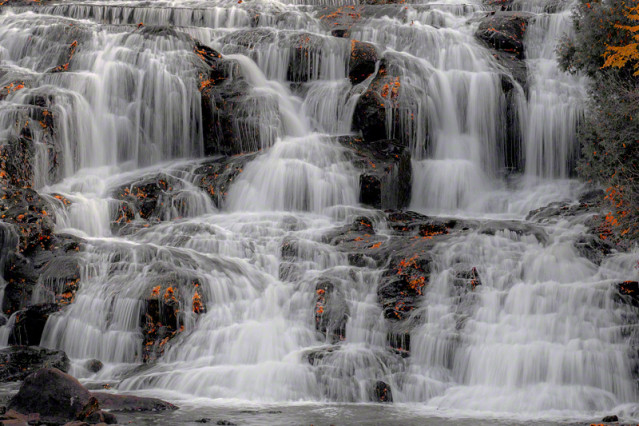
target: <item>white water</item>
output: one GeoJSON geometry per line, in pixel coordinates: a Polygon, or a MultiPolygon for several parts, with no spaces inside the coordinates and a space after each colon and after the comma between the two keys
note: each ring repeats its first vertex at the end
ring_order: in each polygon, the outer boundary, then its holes
{"type": "MultiPolygon", "coordinates": [[[[612,257],[599,267],[579,255],[571,244],[584,232],[583,217],[539,225],[547,240],[502,230],[492,235],[473,230],[435,246],[432,277],[416,314],[419,324],[411,333],[412,355],[403,360],[387,348],[388,322],[383,318],[376,291],[381,269],[350,266],[347,255],[322,239],[323,234],[363,213],[374,218],[378,234],[387,235],[381,213],[358,206],[358,174],[332,136],[348,133],[357,95],[346,78],[349,42],[325,35],[313,9],[276,2],[259,2],[260,25],[276,35],[251,52],[232,45],[237,30],[249,26],[255,11],[234,1],[211,4],[195,2],[140,4],[132,1],[119,3],[65,3],[0,15],[0,67],[10,71],[0,82],[28,74],[34,83],[0,102],[1,137],[17,133],[13,125],[29,94],[52,94],[64,179],[54,185],[38,170],[42,191],[64,193],[73,205],[56,213],[58,230],[77,234],[88,240],[82,256],[81,285],[74,303],[47,321],[42,345],[65,350],[74,362],[72,373],[88,381],[114,381],[142,361],[142,305],[157,285],[174,285],[180,293],[183,331],[169,343],[159,363],[122,381],[118,389],[162,394],[178,400],[229,400],[239,404],[309,402],[368,402],[376,380],[390,384],[395,402],[425,413],[451,416],[586,419],[620,411],[628,418],[638,417],[636,386],[623,319],[629,313],[612,302],[611,283],[637,278],[636,252],[612,257]],[[193,183],[185,158],[202,156],[202,135],[195,58],[183,38],[130,35],[137,23],[174,25],[236,60],[256,102],[246,107],[270,133],[262,139],[263,152],[243,169],[220,211],[193,183]],[[160,171],[178,179],[186,211],[173,204],[164,207],[161,223],[121,237],[111,230],[114,189],[160,171]],[[331,340],[315,331],[314,307],[317,282],[329,279],[348,309],[345,337],[337,349],[312,366],[306,359],[308,352],[332,346],[331,340]],[[311,80],[297,88],[287,83],[288,45],[298,29],[322,34],[311,80]],[[483,286],[464,297],[454,292],[452,272],[461,263],[477,267],[483,286]],[[75,38],[81,42],[67,73],[47,74],[75,38]],[[207,312],[198,316],[192,310],[195,280],[207,312]],[[92,357],[105,362],[105,369],[93,375],[81,366],[92,357]],[[296,259],[282,257],[282,242],[295,241],[296,259]],[[79,32],[67,34],[72,24],[79,32]]],[[[502,178],[506,102],[500,86],[500,68],[474,38],[469,18],[482,13],[480,3],[435,2],[425,9],[406,4],[406,20],[383,15],[353,29],[352,38],[373,43],[402,69],[401,101],[411,105],[412,119],[401,116],[413,160],[412,208],[479,219],[504,218],[523,220],[528,211],[556,200],[574,199],[582,187],[575,182],[537,178],[566,178],[575,147],[574,134],[583,82],[560,75],[552,58],[553,45],[570,12],[540,17],[530,27],[527,42],[531,80],[526,120],[522,123],[526,180],[507,184],[502,178]]],[[[33,303],[47,301],[45,292],[35,291],[33,303]]],[[[5,327],[0,329],[0,344],[9,339],[5,327]]]]}

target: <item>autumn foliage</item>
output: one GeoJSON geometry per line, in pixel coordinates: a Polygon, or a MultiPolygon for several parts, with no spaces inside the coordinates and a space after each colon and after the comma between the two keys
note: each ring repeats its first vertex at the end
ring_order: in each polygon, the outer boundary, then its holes
{"type": "Polygon", "coordinates": [[[581,144],[581,159],[578,170],[581,177],[604,188],[604,195],[601,202],[603,212],[597,226],[597,232],[600,238],[621,247],[629,247],[639,240],[639,53],[639,2],[619,0],[597,1],[589,2],[582,0],[573,10],[573,20],[576,31],[573,35],[565,37],[558,47],[559,63],[566,72],[583,73],[590,78],[587,112],[578,133],[581,144]]]}

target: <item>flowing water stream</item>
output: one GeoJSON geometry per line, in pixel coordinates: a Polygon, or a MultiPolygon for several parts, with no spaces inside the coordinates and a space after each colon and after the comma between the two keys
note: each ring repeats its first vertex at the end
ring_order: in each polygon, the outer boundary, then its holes
{"type": "MultiPolygon", "coordinates": [[[[369,403],[373,384],[381,380],[391,387],[395,405],[367,421],[389,423],[405,416],[405,425],[427,417],[529,419],[588,421],[616,411],[629,419],[639,418],[635,364],[628,338],[628,307],[614,303],[611,283],[637,278],[636,252],[612,255],[599,266],[581,255],[573,244],[586,230],[587,216],[561,217],[536,225],[542,237],[505,230],[489,233],[473,231],[448,238],[433,247],[430,281],[414,315],[410,358],[387,350],[388,323],[378,302],[377,285],[384,271],[372,265],[353,266],[346,253],[325,241],[326,233],[364,214],[372,219],[381,238],[390,235],[381,212],[360,206],[358,173],[336,136],[350,134],[355,104],[371,79],[353,87],[347,79],[351,42],[330,35],[320,21],[323,5],[349,5],[348,1],[95,1],[72,0],[6,9],[0,15],[0,87],[19,78],[31,83],[0,101],[0,139],[16,134],[15,123],[35,95],[43,97],[55,113],[62,174],[56,180],[47,175],[47,150],[36,151],[35,184],[43,194],[63,194],[72,206],[56,209],[56,231],[77,235],[87,240],[81,256],[81,285],[73,303],[47,320],[41,346],[64,350],[73,361],[72,374],[90,383],[119,382],[118,390],[160,396],[185,405],[194,413],[216,404],[236,407],[279,406],[293,422],[295,407],[317,422],[340,422],[339,412],[355,422],[369,406],[326,405],[337,403],[369,403]],[[196,62],[188,35],[234,60],[251,90],[244,111],[258,122],[260,151],[231,185],[225,202],[218,206],[197,185],[193,169],[203,162],[204,138],[196,62]],[[179,185],[179,196],[162,204],[161,222],[129,233],[114,232],[111,222],[118,205],[114,189],[160,172],[179,185]],[[158,282],[194,282],[197,288],[180,286],[183,330],[171,340],[159,361],[141,368],[144,342],[141,314],[146,299],[158,282]],[[317,333],[313,314],[317,283],[329,279],[339,290],[349,316],[338,348],[311,365],[307,354],[334,346],[328,337],[317,333]],[[322,46],[308,61],[311,77],[301,83],[289,83],[290,39],[301,31],[314,35],[322,46]],[[461,259],[475,266],[483,282],[464,307],[453,289],[451,272],[461,259]],[[153,37],[135,29],[138,23],[173,26],[179,33],[153,37]],[[241,32],[253,26],[264,33],[254,49],[247,49],[241,32]],[[75,40],[79,44],[65,72],[50,73],[75,40]],[[293,266],[281,251],[285,241],[296,241],[297,259],[293,266]],[[94,374],[82,367],[87,359],[100,359],[106,367],[94,374]],[[196,316],[194,292],[205,301],[206,313],[196,316]],[[333,414],[312,412],[319,405],[333,414]],[[464,309],[463,327],[457,320],[464,309]]],[[[568,3],[548,14],[545,1],[521,0],[514,7],[533,14],[526,38],[530,87],[515,86],[524,169],[520,175],[505,177],[506,107],[501,80],[504,69],[473,35],[485,9],[479,1],[426,0],[395,5],[402,15],[378,12],[351,29],[351,38],[372,43],[402,68],[401,98],[412,102],[411,121],[402,121],[412,158],[411,210],[478,221],[524,220],[529,211],[555,201],[576,200],[585,187],[569,177],[578,147],[574,134],[582,109],[585,80],[561,74],[554,59],[554,44],[571,23],[568,3]]],[[[51,302],[50,283],[40,283],[32,303],[51,302]]],[[[44,131],[32,133],[38,147],[46,144],[44,131]]],[[[5,326],[0,332],[5,345],[8,334],[5,326]]]]}

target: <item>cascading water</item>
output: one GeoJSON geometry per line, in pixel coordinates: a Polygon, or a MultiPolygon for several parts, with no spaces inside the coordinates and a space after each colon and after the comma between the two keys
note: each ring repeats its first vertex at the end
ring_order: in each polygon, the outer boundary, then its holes
{"type": "MultiPolygon", "coordinates": [[[[632,355],[625,321],[635,313],[615,301],[611,284],[637,278],[636,252],[612,255],[598,265],[574,247],[587,228],[588,214],[529,222],[526,213],[554,201],[575,200],[584,186],[568,179],[576,154],[575,133],[585,81],[560,74],[553,58],[554,44],[568,23],[569,7],[554,13],[523,0],[512,6],[531,15],[525,41],[530,85],[525,88],[474,34],[485,11],[481,3],[452,1],[362,5],[345,2],[141,2],[120,2],[65,2],[7,8],[0,16],[0,88],[21,80],[24,87],[0,97],[0,141],[11,141],[26,134],[15,123],[43,109],[55,117],[55,133],[31,121],[28,136],[37,146],[33,183],[55,206],[56,231],[81,237],[85,243],[79,257],[79,286],[73,302],[47,320],[40,345],[65,351],[73,362],[71,373],[88,382],[118,382],[119,391],[146,392],[197,406],[218,403],[367,402],[380,400],[380,386],[392,389],[392,399],[407,411],[448,416],[584,419],[616,410],[637,418],[636,360],[632,355]],[[383,259],[348,252],[340,244],[351,231],[358,235],[346,243],[365,244],[369,252],[395,242],[399,231],[388,224],[388,213],[360,205],[365,188],[349,144],[358,103],[379,76],[394,79],[382,93],[386,138],[402,139],[412,160],[411,209],[455,216],[464,229],[429,245],[429,277],[414,308],[403,323],[389,321],[378,290],[394,249],[383,259]],[[352,43],[325,25],[331,11],[358,20],[346,30],[351,39],[374,44],[381,59],[365,79],[353,83],[349,75],[352,43]],[[221,157],[203,158],[208,149],[208,113],[238,136],[214,176],[231,173],[228,188],[206,187],[201,171],[221,157]],[[193,38],[219,51],[230,67],[223,76],[240,87],[213,99],[211,111],[201,101],[211,80],[203,79],[202,48],[193,38]],[[507,178],[509,147],[521,135],[522,175],[507,178]],[[460,268],[482,278],[472,292],[459,290],[460,268]],[[85,361],[96,358],[106,365],[96,374],[85,369],[85,361]],[[143,201],[135,215],[127,211],[132,195],[143,201]],[[389,344],[389,335],[403,335],[401,344],[389,344]],[[154,315],[171,319],[171,324],[156,324],[154,315]],[[231,117],[223,116],[226,105],[234,105],[231,117]],[[143,204],[156,195],[154,207],[143,204]],[[321,322],[326,309],[332,321],[321,322]]],[[[64,281],[40,277],[30,303],[54,303],[64,281]]],[[[0,344],[8,342],[15,315],[0,330],[0,344]]],[[[434,237],[427,233],[405,241],[399,251],[434,237]]],[[[368,160],[367,169],[376,172],[383,167],[368,160]]]]}

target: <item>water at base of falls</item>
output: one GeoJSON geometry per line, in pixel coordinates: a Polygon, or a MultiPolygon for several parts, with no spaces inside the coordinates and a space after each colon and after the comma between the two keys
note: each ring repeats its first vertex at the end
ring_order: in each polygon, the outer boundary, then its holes
{"type": "MultiPolygon", "coordinates": [[[[65,2],[13,9],[0,14],[0,81],[25,80],[27,87],[0,99],[1,141],[24,137],[15,124],[28,110],[49,108],[59,120],[53,135],[33,124],[28,137],[42,150],[34,168],[34,185],[55,207],[56,232],[82,238],[78,289],[73,302],[47,319],[40,345],[65,351],[72,360],[71,374],[92,386],[112,385],[119,392],[160,397],[176,402],[183,409],[164,414],[159,424],[186,424],[206,417],[250,424],[525,424],[594,420],[614,412],[624,419],[639,419],[632,307],[615,302],[614,283],[638,278],[637,251],[612,254],[599,262],[588,258],[575,246],[588,231],[590,212],[526,219],[529,212],[554,202],[575,203],[587,188],[570,177],[584,80],[560,74],[550,53],[570,10],[533,20],[525,42],[529,50],[530,85],[526,91],[473,35],[485,7],[480,2],[438,1],[364,6],[367,19],[349,28],[351,39],[374,43],[380,55],[372,75],[354,85],[348,77],[351,43],[324,27],[325,7],[351,4],[346,1],[174,2],[65,2]],[[363,180],[352,150],[340,137],[360,138],[351,133],[359,102],[376,78],[395,78],[402,83],[380,92],[384,102],[399,104],[374,117],[386,120],[386,137],[402,139],[411,160],[410,210],[439,218],[456,232],[422,232],[401,240],[390,219],[395,213],[360,205],[363,180]],[[203,158],[209,142],[201,91],[210,81],[197,80],[204,69],[193,49],[193,37],[219,51],[231,67],[224,79],[238,78],[238,88],[214,98],[216,118],[247,140],[237,152],[203,158]],[[428,248],[428,279],[406,319],[389,318],[380,287],[396,253],[409,254],[402,265],[411,265],[411,246],[428,248]],[[506,174],[507,114],[515,115],[521,162],[518,173],[506,174]],[[201,167],[220,164],[214,175],[234,172],[221,195],[202,185],[201,167]],[[52,177],[46,148],[54,138],[60,173],[52,177]],[[134,195],[143,206],[129,217],[123,209],[134,195]],[[50,72],[69,51],[74,46],[65,72],[50,72]],[[472,273],[472,292],[459,287],[460,275],[472,273]],[[95,358],[105,364],[99,372],[88,371],[85,363],[95,358]],[[513,81],[509,99],[504,93],[504,75],[513,81]],[[220,110],[229,103],[236,109],[227,117],[220,110]],[[382,260],[370,254],[387,247],[382,260]],[[314,49],[298,54],[307,41],[314,49]],[[152,202],[154,185],[163,189],[152,202]]],[[[60,282],[39,280],[30,303],[56,302],[54,289],[60,282]]],[[[121,417],[136,424],[158,424],[150,415],[125,414],[121,417]]],[[[0,329],[0,344],[7,344],[15,314],[0,329]]],[[[520,1],[516,9],[539,13],[528,1],[520,1]]],[[[371,160],[368,172],[380,172],[371,160]]]]}

